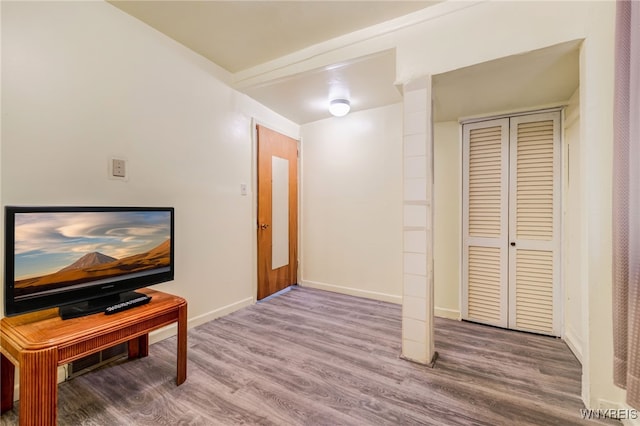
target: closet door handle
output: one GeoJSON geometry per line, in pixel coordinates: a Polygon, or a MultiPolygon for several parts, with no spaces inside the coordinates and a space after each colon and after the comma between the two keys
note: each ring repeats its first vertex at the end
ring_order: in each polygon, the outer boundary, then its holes
{"type": "Polygon", "coordinates": [[[516,244],[515,242],[511,242],[510,244],[513,248],[514,246],[515,248],[516,244]]]}

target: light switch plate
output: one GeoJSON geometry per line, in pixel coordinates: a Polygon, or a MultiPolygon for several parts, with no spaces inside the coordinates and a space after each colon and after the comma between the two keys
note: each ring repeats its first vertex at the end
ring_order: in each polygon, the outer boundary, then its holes
{"type": "Polygon", "coordinates": [[[112,175],[115,177],[119,177],[123,178],[126,177],[126,165],[125,160],[121,159],[117,159],[115,158],[113,159],[112,160],[112,175]]]}
{"type": "Polygon", "coordinates": [[[128,180],[127,159],[120,157],[110,157],[108,161],[108,178],[116,180],[128,180]]]}

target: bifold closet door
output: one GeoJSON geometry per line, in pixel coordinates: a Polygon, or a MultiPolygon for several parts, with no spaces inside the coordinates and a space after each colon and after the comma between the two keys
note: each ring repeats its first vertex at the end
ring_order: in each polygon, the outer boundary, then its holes
{"type": "Polygon", "coordinates": [[[463,125],[463,159],[464,163],[463,218],[463,319],[504,327],[508,327],[508,273],[508,195],[509,181],[508,177],[509,157],[509,118],[495,120],[463,125]]]}
{"type": "Polygon", "coordinates": [[[560,112],[550,112],[511,117],[466,124],[463,125],[463,254],[462,319],[514,329],[556,335],[560,333],[559,308],[559,276],[560,186],[560,112]]]}
{"type": "Polygon", "coordinates": [[[555,335],[560,335],[559,253],[560,235],[560,112],[511,117],[510,121],[510,205],[509,218],[510,222],[509,289],[509,328],[555,335]]]}

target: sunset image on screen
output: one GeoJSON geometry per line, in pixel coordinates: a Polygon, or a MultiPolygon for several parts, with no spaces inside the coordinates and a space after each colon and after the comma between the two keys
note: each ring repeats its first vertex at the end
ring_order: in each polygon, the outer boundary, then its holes
{"type": "Polygon", "coordinates": [[[110,212],[59,212],[43,214],[17,213],[15,219],[15,258],[14,273],[15,279],[14,294],[16,298],[27,298],[31,293],[81,287],[86,283],[93,283],[98,280],[122,276],[131,276],[170,267],[171,257],[171,217],[168,211],[116,211],[110,212]]]}

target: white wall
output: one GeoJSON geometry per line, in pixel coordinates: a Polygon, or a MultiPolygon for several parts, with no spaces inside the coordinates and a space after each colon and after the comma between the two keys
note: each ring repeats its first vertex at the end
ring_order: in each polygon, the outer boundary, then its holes
{"type": "Polygon", "coordinates": [[[158,289],[178,294],[188,299],[191,324],[254,302],[255,228],[253,194],[240,196],[240,183],[247,183],[253,189],[251,117],[298,137],[299,127],[275,114],[223,83],[224,71],[173,41],[105,2],[2,2],[2,120],[1,185],[3,205],[145,205],[174,206],[176,213],[176,276],[174,282],[157,285],[158,289]],[[125,182],[107,179],[107,162],[110,156],[122,156],[128,160],[129,179],[125,182]]]}
{"type": "MultiPolygon", "coordinates": [[[[401,106],[392,106],[354,113],[342,118],[331,118],[302,126],[303,154],[302,183],[302,285],[400,303],[402,298],[402,259],[394,249],[403,243],[397,232],[402,226],[402,210],[395,204],[402,195],[402,142],[397,135],[401,130],[401,106]]],[[[434,188],[436,201],[434,215],[434,235],[435,315],[458,319],[460,315],[459,297],[460,273],[461,146],[458,122],[435,123],[434,130],[435,173],[434,188]]]]}
{"type": "Polygon", "coordinates": [[[434,265],[434,295],[435,315],[459,320],[461,314],[460,299],[461,225],[461,210],[462,144],[460,138],[460,124],[455,121],[434,123],[434,265]]]}
{"type": "MultiPolygon", "coordinates": [[[[429,19],[400,31],[392,36],[397,40],[397,80],[404,82],[426,73],[433,75],[456,69],[577,39],[584,37],[590,11],[589,2],[488,1],[460,3],[464,8],[453,13],[446,13],[434,19],[429,19]]],[[[451,5],[443,4],[443,8],[451,5]]]]}
{"type": "Polygon", "coordinates": [[[341,118],[331,118],[302,126],[302,237],[301,257],[303,285],[400,303],[402,290],[402,105],[395,105],[353,113],[341,118]]]}
{"type": "MultiPolygon", "coordinates": [[[[428,20],[398,32],[381,37],[378,42],[388,48],[386,37],[394,37],[397,44],[397,78],[399,82],[410,81],[420,75],[433,75],[477,63],[524,52],[571,40],[584,39],[580,57],[580,167],[581,191],[579,208],[581,225],[579,242],[573,241],[580,246],[579,262],[580,276],[586,290],[581,294],[583,337],[583,399],[590,408],[605,408],[621,406],[624,393],[613,385],[612,373],[611,234],[611,188],[613,93],[613,42],[615,15],[615,1],[591,2],[509,2],[491,1],[480,3],[459,11],[428,20]],[[427,42],[431,40],[447,42],[427,42]]],[[[332,51],[332,57],[339,57],[338,52],[332,51]]]]}
{"type": "Polygon", "coordinates": [[[617,407],[624,399],[624,392],[613,385],[612,302],[612,191],[613,135],[614,37],[615,9],[613,2],[589,2],[588,14],[585,18],[587,33],[580,54],[580,188],[581,251],[580,256],[580,268],[582,284],[587,290],[582,296],[583,305],[582,310],[584,332],[583,355],[583,398],[589,406],[606,408],[617,407]]]}
{"type": "Polygon", "coordinates": [[[612,378],[611,303],[611,188],[613,69],[613,44],[615,5],[614,1],[536,2],[511,2],[490,1],[473,3],[445,2],[401,22],[394,29],[392,25],[367,29],[303,51],[261,67],[262,76],[285,76],[289,70],[297,72],[347,60],[351,58],[391,48],[396,48],[396,81],[398,85],[429,75],[434,75],[478,63],[525,52],[572,40],[583,40],[580,57],[580,151],[579,155],[580,179],[580,241],[571,242],[581,248],[577,260],[580,278],[586,291],[580,294],[583,335],[583,399],[590,408],[621,406],[625,393],[614,386],[612,378]]]}
{"type": "Polygon", "coordinates": [[[581,276],[581,262],[580,255],[582,238],[581,233],[582,222],[580,212],[581,205],[580,134],[579,91],[576,91],[570,99],[564,112],[563,165],[563,230],[562,247],[564,295],[564,336],[565,340],[578,359],[582,361],[584,339],[583,312],[583,294],[588,293],[581,276]]]}
{"type": "MultiPolygon", "coordinates": [[[[175,204],[178,216],[178,280],[162,287],[191,296],[198,312],[205,313],[209,305],[224,306],[250,296],[245,281],[252,274],[241,268],[250,263],[252,225],[250,200],[237,197],[240,181],[250,181],[249,109],[258,107],[220,83],[200,60],[105,4],[3,4],[3,88],[2,203],[88,203],[175,204]],[[133,175],[127,184],[105,180],[106,158],[115,153],[128,157],[133,175]]],[[[583,323],[583,399],[591,408],[621,403],[624,393],[613,386],[611,328],[611,188],[614,1],[514,2],[491,1],[476,3],[445,2],[430,9],[423,22],[381,32],[379,27],[320,45],[260,68],[264,78],[319,67],[390,48],[396,48],[398,84],[463,67],[576,39],[584,39],[580,63],[580,238],[579,270],[588,294],[581,294],[583,323]]],[[[341,273],[345,261],[336,254],[319,252],[319,232],[310,219],[317,220],[332,237],[328,243],[345,242],[325,249],[345,254],[351,265],[366,265],[365,258],[379,260],[375,253],[388,253],[387,270],[396,271],[402,257],[401,218],[382,223],[362,214],[373,201],[370,185],[338,161],[336,168],[320,167],[317,172],[334,172],[347,180],[343,187],[333,175],[318,176],[304,169],[303,191],[313,194],[309,203],[303,198],[303,217],[303,278],[327,284],[391,296],[401,294],[399,278],[395,290],[369,278],[341,273]],[[379,233],[398,249],[392,253],[384,247],[360,245],[379,242],[366,236],[366,232],[379,233]],[[339,220],[319,199],[340,210],[339,220]],[[319,266],[330,266],[335,272],[320,272],[319,266]],[[326,179],[327,193],[323,192],[319,179],[326,179]],[[348,228],[354,238],[336,232],[348,228]],[[318,255],[320,265],[306,264],[318,255]],[[372,221],[381,228],[365,229],[372,221]]],[[[322,149],[322,143],[360,141],[355,130],[340,133],[337,122],[309,124],[303,130],[329,162],[345,158],[322,149]]],[[[356,118],[373,114],[383,124],[402,115],[392,107],[388,114],[361,112],[341,122],[354,124],[356,118]]],[[[398,198],[374,216],[399,216],[402,200],[398,198]]],[[[305,163],[313,163],[313,147],[303,155],[305,163]]],[[[401,139],[401,122],[389,137],[401,139]]],[[[349,156],[348,144],[334,147],[349,156]]],[[[402,179],[402,171],[395,170],[388,177],[402,179]]],[[[278,119],[261,109],[264,119],[278,119]]],[[[290,122],[275,127],[291,128],[290,122]]],[[[375,174],[364,168],[367,177],[375,174]]]]}

